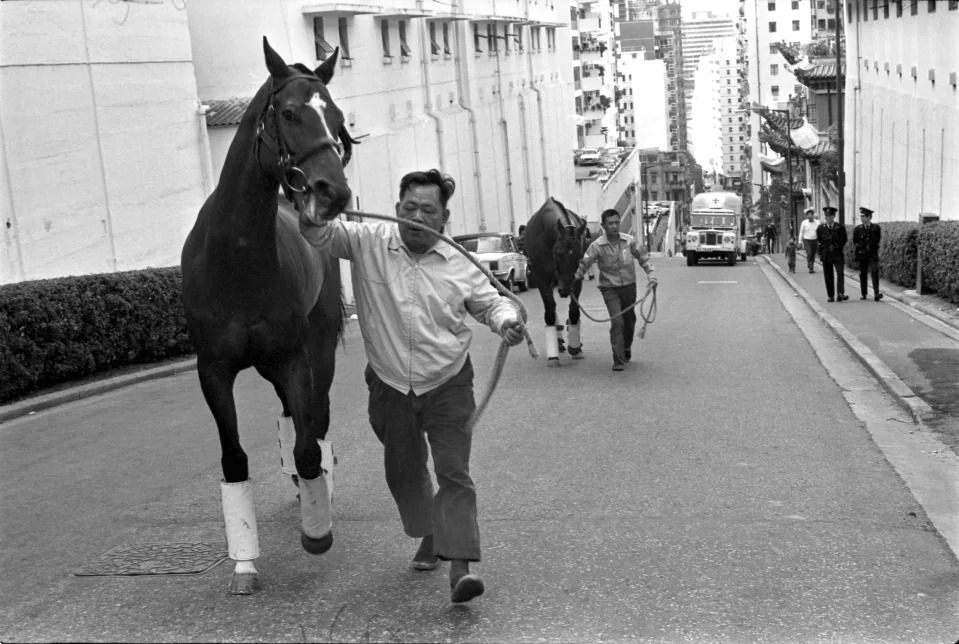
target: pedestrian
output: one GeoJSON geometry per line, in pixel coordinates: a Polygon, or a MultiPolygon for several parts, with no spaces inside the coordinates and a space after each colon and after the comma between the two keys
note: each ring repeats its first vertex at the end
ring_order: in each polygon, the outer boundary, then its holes
{"type": "Polygon", "coordinates": [[[778,236],[778,231],[774,223],[771,219],[765,229],[765,237],[767,253],[772,254],[776,253],[776,243],[778,236]]]}
{"type": "MultiPolygon", "coordinates": [[[[411,565],[416,570],[435,570],[440,560],[450,561],[451,601],[465,602],[485,592],[481,578],[469,571],[469,563],[481,561],[476,494],[469,467],[472,437],[465,424],[475,408],[472,367],[469,350],[472,333],[467,323],[468,313],[514,346],[524,338],[524,325],[511,300],[500,296],[483,273],[456,250],[427,233],[403,224],[350,222],[338,219],[300,229],[308,241],[336,257],[352,261],[358,318],[368,360],[365,375],[369,391],[368,411],[371,426],[383,446],[386,479],[408,536],[421,539],[411,565]],[[438,489],[435,495],[426,462],[431,451],[438,489]]],[[[395,210],[397,218],[425,225],[441,233],[451,216],[447,204],[455,189],[455,180],[435,169],[410,173],[402,178],[395,210]]]]}
{"type": "Polygon", "coordinates": [[[854,230],[853,237],[855,252],[860,271],[861,300],[866,300],[868,295],[868,286],[867,277],[871,276],[875,301],[880,301],[884,295],[879,290],[879,251],[881,236],[880,226],[872,224],[872,215],[874,211],[864,207],[859,207],[861,222],[854,230]]]}
{"type": "Polygon", "coordinates": [[[807,208],[805,211],[806,218],[801,224],[799,230],[799,239],[803,245],[806,256],[809,273],[815,273],[814,266],[818,247],[817,232],[820,222],[816,220],[814,216],[815,212],[813,208],[807,208]]]}
{"type": "Polygon", "coordinates": [[[610,338],[613,356],[613,371],[624,371],[626,363],[631,360],[631,348],[636,320],[635,306],[619,315],[625,309],[635,303],[637,295],[636,274],[633,258],[638,260],[654,289],[658,284],[648,252],[632,236],[619,231],[621,217],[616,209],[607,209],[601,215],[601,225],[603,233],[589,245],[574,276],[580,280],[595,262],[599,267],[599,288],[611,319],[610,338]]]}
{"type": "Polygon", "coordinates": [[[837,301],[841,302],[849,299],[844,292],[844,247],[847,241],[847,236],[845,227],[835,222],[836,207],[827,206],[823,208],[826,221],[817,228],[817,238],[823,269],[828,302],[837,301]],[[835,290],[834,287],[834,270],[835,272],[835,290]]]}
{"type": "Polygon", "coordinates": [[[526,225],[520,225],[518,229],[517,240],[517,245],[518,251],[524,255],[526,255],[525,246],[525,235],[526,225]]]}
{"type": "Polygon", "coordinates": [[[796,261],[796,242],[795,238],[791,236],[789,239],[785,249],[785,253],[787,261],[788,269],[790,273],[795,273],[796,261]]]}

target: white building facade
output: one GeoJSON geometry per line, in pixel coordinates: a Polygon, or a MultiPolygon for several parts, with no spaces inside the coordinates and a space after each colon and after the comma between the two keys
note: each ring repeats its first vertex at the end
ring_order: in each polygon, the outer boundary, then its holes
{"type": "Polygon", "coordinates": [[[617,117],[614,98],[615,86],[613,15],[609,0],[570,0],[570,34],[572,39],[575,119],[577,127],[577,148],[599,148],[617,143],[616,129],[617,117]]]}
{"type": "Polygon", "coordinates": [[[1,3],[0,68],[4,241],[0,263],[0,282],[178,264],[181,246],[204,200],[215,185],[239,118],[229,118],[230,110],[239,111],[267,78],[262,49],[263,35],[286,60],[315,67],[338,45],[342,51],[330,92],[346,116],[352,136],[362,139],[346,172],[360,210],[390,213],[396,200],[400,177],[412,170],[439,167],[457,180],[448,232],[515,231],[550,195],[562,200],[575,200],[576,188],[571,152],[576,140],[569,7],[544,0],[471,0],[442,4],[420,0],[365,0],[361,2],[318,0],[191,0],[187,3],[113,3],[76,0],[1,3]]]}
{"type": "MultiPolygon", "coordinates": [[[[786,68],[787,61],[775,48],[775,43],[804,44],[810,41],[812,16],[810,0],[743,0],[746,47],[745,55],[748,61],[749,100],[773,109],[785,109],[790,96],[797,95],[803,91],[796,79],[786,68]]],[[[760,163],[760,153],[764,150],[759,141],[760,117],[754,113],[749,116],[751,125],[751,154],[752,200],[754,204],[759,197],[759,181],[766,183],[760,163]]]]}
{"type": "Polygon", "coordinates": [[[846,183],[844,193],[847,222],[853,222],[861,205],[874,210],[874,221],[918,221],[921,212],[948,220],[959,219],[959,104],[957,100],[957,62],[959,58],[959,1],[868,3],[863,0],[850,0],[845,3],[845,23],[847,70],[843,115],[844,119],[846,183]]]}
{"type": "Polygon", "coordinates": [[[667,91],[668,81],[665,63],[661,60],[646,60],[640,52],[623,53],[617,65],[622,76],[621,87],[623,94],[620,102],[621,114],[621,127],[627,144],[641,149],[654,148],[661,150],[669,150],[669,106],[667,91]]]}
{"type": "Polygon", "coordinates": [[[721,83],[723,79],[718,53],[712,52],[700,57],[692,79],[694,86],[690,103],[689,138],[691,151],[704,172],[709,176],[711,181],[716,181],[725,171],[723,160],[722,140],[723,112],[721,102],[721,83]]]}

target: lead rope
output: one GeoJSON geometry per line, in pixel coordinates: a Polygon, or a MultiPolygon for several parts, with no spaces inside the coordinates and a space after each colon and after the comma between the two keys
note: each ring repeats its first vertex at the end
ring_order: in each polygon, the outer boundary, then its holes
{"type": "MultiPolygon", "coordinates": [[[[384,215],[352,210],[345,210],[348,215],[405,224],[409,226],[428,233],[445,242],[462,254],[486,276],[501,294],[509,298],[519,311],[524,325],[524,333],[529,353],[532,358],[538,358],[539,354],[526,325],[528,315],[525,305],[512,292],[504,287],[494,275],[467,250],[448,236],[434,230],[423,224],[384,215]]],[[[509,343],[503,340],[499,347],[486,390],[467,422],[466,429],[472,431],[484,412],[501,376],[510,347],[509,343]]]]}
{"type": "Polygon", "coordinates": [[[646,327],[654,321],[658,310],[657,299],[657,288],[652,284],[648,282],[645,294],[628,307],[615,315],[605,319],[598,319],[593,317],[582,307],[574,294],[570,291],[570,297],[577,305],[584,316],[593,321],[599,323],[609,322],[616,318],[623,315],[634,307],[638,307],[639,314],[644,323],[636,335],[641,339],[645,339],[646,327]],[[650,295],[652,295],[648,309],[648,313],[643,311],[642,305],[650,295]]]}

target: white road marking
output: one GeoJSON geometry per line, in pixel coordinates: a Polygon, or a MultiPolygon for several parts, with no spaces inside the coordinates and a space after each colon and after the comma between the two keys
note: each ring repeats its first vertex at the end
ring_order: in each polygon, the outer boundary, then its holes
{"type": "Polygon", "coordinates": [[[697,283],[702,284],[735,284],[739,282],[737,281],[700,281],[697,283]]]}

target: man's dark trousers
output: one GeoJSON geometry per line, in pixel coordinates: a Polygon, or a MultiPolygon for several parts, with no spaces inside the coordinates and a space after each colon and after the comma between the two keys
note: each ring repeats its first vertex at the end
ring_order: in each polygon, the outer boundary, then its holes
{"type": "Polygon", "coordinates": [[[814,271],[815,259],[818,247],[818,239],[803,239],[803,245],[805,250],[807,261],[808,271],[814,271]]]}
{"type": "Polygon", "coordinates": [[[828,262],[823,257],[823,268],[825,284],[828,298],[832,299],[836,293],[845,294],[844,285],[844,262],[828,262]],[[835,271],[835,290],[834,287],[834,269],[835,271]]]}
{"type": "Polygon", "coordinates": [[[630,309],[621,316],[617,315],[623,310],[635,303],[637,290],[636,283],[617,287],[604,287],[600,289],[610,317],[611,317],[610,340],[614,358],[614,362],[626,362],[626,352],[631,350],[636,321],[635,307],[630,309]]]}
{"type": "Polygon", "coordinates": [[[874,295],[879,295],[879,274],[878,257],[872,256],[866,260],[860,258],[860,275],[861,294],[863,298],[867,297],[868,291],[867,276],[871,276],[874,295]]]}
{"type": "Polygon", "coordinates": [[[416,538],[434,535],[434,555],[444,560],[480,561],[480,544],[475,487],[469,473],[472,434],[465,424],[475,408],[472,362],[468,359],[458,374],[439,387],[420,396],[410,392],[403,394],[380,380],[369,365],[365,374],[370,393],[368,410],[372,428],[383,445],[386,480],[398,508],[406,535],[416,538]],[[432,450],[433,463],[439,489],[435,496],[427,465],[428,454],[427,439],[432,450]]]}

